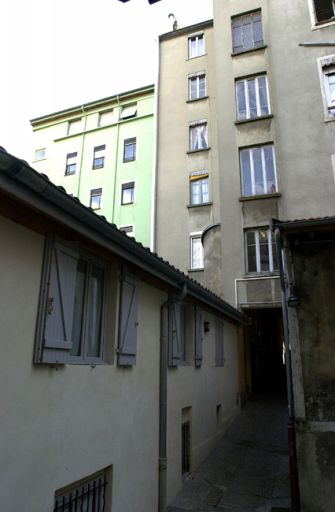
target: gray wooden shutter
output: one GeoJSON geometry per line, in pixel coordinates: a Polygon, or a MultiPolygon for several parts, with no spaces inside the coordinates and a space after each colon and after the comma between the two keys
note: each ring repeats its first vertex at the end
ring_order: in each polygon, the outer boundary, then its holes
{"type": "Polygon", "coordinates": [[[196,307],[195,310],[195,365],[196,367],[200,367],[202,363],[203,358],[202,343],[202,313],[200,309],[196,307]]]}
{"type": "Polygon", "coordinates": [[[215,361],[217,366],[224,366],[225,359],[224,358],[224,329],[223,322],[221,318],[216,317],[215,320],[215,361]]]}
{"type": "Polygon", "coordinates": [[[181,351],[183,331],[183,326],[182,315],[183,309],[181,304],[175,303],[171,303],[169,307],[169,366],[176,366],[180,363],[181,357],[181,351]]]}
{"type": "Polygon", "coordinates": [[[135,277],[128,274],[123,276],[121,282],[121,294],[120,305],[119,326],[118,353],[118,364],[122,366],[131,366],[136,364],[137,344],[138,309],[137,284],[135,277]]]}
{"type": "Polygon", "coordinates": [[[46,292],[43,301],[43,312],[40,318],[44,323],[44,330],[36,362],[54,364],[63,364],[67,362],[72,345],[71,339],[76,281],[76,275],[78,255],[74,249],[69,247],[58,241],[52,242],[49,271],[45,276],[48,280],[45,287],[46,292]]]}

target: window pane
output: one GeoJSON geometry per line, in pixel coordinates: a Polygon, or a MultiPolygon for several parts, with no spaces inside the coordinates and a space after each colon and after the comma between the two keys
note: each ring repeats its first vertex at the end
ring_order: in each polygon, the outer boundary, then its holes
{"type": "Polygon", "coordinates": [[[194,204],[200,204],[200,180],[196,180],[191,182],[191,203],[194,204]]]}
{"type": "Polygon", "coordinates": [[[247,264],[248,272],[256,272],[257,270],[256,248],[255,236],[255,232],[251,231],[250,231],[246,233],[247,249],[247,264]]]}
{"type": "Polygon", "coordinates": [[[201,268],[203,267],[203,250],[201,242],[201,238],[197,238],[193,238],[191,239],[192,247],[192,256],[191,267],[192,269],[201,268]]]}
{"type": "Polygon", "coordinates": [[[240,24],[241,23],[237,24],[233,22],[232,34],[233,38],[233,49],[234,51],[241,50],[243,47],[243,41],[242,28],[240,24]],[[236,24],[236,26],[233,25],[236,24]]]}
{"type": "Polygon", "coordinates": [[[189,57],[193,57],[197,55],[197,51],[196,38],[190,38],[189,41],[189,57]]]}
{"type": "Polygon", "coordinates": [[[101,201],[102,193],[96,193],[91,195],[90,207],[93,209],[99,209],[101,206],[101,201]]]}
{"type": "Polygon", "coordinates": [[[122,203],[124,204],[128,204],[133,202],[134,194],[134,188],[126,188],[122,190],[122,203]]]}
{"type": "Polygon", "coordinates": [[[103,293],[104,272],[102,268],[93,265],[89,283],[89,292],[87,316],[86,348],[87,356],[99,357],[101,348],[102,315],[103,293]]]}
{"type": "Polygon", "coordinates": [[[246,105],[245,87],[245,83],[244,81],[242,82],[237,82],[236,85],[237,102],[238,118],[239,120],[243,120],[247,118],[246,105]]]}
{"type": "Polygon", "coordinates": [[[256,194],[263,194],[265,193],[263,176],[262,157],[261,148],[257,148],[252,151],[254,170],[255,193],[256,194]]]}
{"type": "Polygon", "coordinates": [[[268,232],[263,230],[259,230],[261,231],[258,231],[259,241],[260,263],[260,271],[269,271],[270,269],[269,262],[269,258],[268,237],[268,232]]]}
{"type": "Polygon", "coordinates": [[[248,88],[249,105],[250,117],[252,118],[257,117],[257,109],[256,96],[255,81],[254,79],[252,80],[247,80],[248,88]]]}
{"type": "Polygon", "coordinates": [[[207,202],[209,201],[208,186],[208,178],[206,178],[201,180],[202,192],[202,202],[207,202]]]}
{"type": "Polygon", "coordinates": [[[76,356],[81,355],[81,344],[82,332],[83,318],[84,298],[85,286],[86,264],[83,260],[78,260],[77,266],[76,283],[74,303],[74,307],[73,320],[71,340],[72,340],[72,348],[70,352],[71,355],[76,356]]]}
{"type": "Polygon", "coordinates": [[[269,109],[267,92],[266,81],[266,77],[264,76],[258,78],[258,88],[259,96],[260,110],[259,115],[268,115],[269,113],[269,109]]]}
{"type": "Polygon", "coordinates": [[[267,193],[274,193],[277,191],[276,188],[275,172],[274,163],[273,147],[271,146],[266,146],[263,148],[264,152],[265,166],[267,193]]]}
{"type": "Polygon", "coordinates": [[[201,76],[197,79],[199,79],[199,97],[204,97],[206,94],[206,78],[205,76],[201,76]]]}
{"type": "Polygon", "coordinates": [[[333,17],[334,15],[334,9],[332,0],[314,0],[315,9],[317,21],[319,22],[326,21],[333,17]]]}
{"type": "Polygon", "coordinates": [[[259,20],[258,21],[254,21],[253,26],[253,38],[254,44],[255,46],[259,46],[263,45],[263,39],[262,24],[260,15],[259,14],[256,19],[256,14],[254,16],[254,20],[257,19],[259,20]]]}
{"type": "Polygon", "coordinates": [[[191,78],[190,81],[190,99],[196,99],[197,95],[197,79],[195,78],[191,78]]]}
{"type": "Polygon", "coordinates": [[[203,55],[204,53],[204,38],[203,36],[199,36],[198,39],[198,55],[203,55]]]}
{"type": "Polygon", "coordinates": [[[250,151],[248,150],[242,150],[240,153],[241,164],[242,182],[242,192],[243,196],[249,196],[253,195],[252,186],[251,174],[250,161],[250,151]]]}
{"type": "Polygon", "coordinates": [[[243,49],[253,48],[254,44],[253,43],[253,35],[252,30],[251,17],[246,15],[243,19],[243,49]]]}

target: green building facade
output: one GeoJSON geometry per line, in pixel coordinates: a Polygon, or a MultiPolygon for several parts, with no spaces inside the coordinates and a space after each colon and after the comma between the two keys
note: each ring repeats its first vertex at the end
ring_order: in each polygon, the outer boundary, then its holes
{"type": "Polygon", "coordinates": [[[63,187],[71,195],[78,198],[85,205],[90,207],[146,246],[152,247],[152,234],[154,142],[154,86],[151,85],[85,104],[31,120],[34,136],[34,154],[31,164],[36,170],[47,175],[52,182],[63,187]]]}

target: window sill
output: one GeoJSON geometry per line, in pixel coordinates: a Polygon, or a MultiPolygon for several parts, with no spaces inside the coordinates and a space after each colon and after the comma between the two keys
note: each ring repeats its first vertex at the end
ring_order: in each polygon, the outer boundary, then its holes
{"type": "Polygon", "coordinates": [[[237,120],[233,123],[236,125],[244,124],[257,121],[265,120],[273,118],[273,114],[269,114],[269,115],[255,117],[242,120],[237,120]]]}
{"type": "Polygon", "coordinates": [[[189,273],[193,273],[202,272],[204,271],[204,267],[200,267],[202,268],[193,269],[189,269],[188,272],[189,273]]]}
{"type": "Polygon", "coordinates": [[[207,148],[192,150],[187,151],[186,154],[192,154],[202,152],[206,152],[210,150],[212,148],[208,147],[207,148]]]}
{"type": "Polygon", "coordinates": [[[189,99],[185,102],[188,103],[192,103],[197,102],[199,101],[208,99],[210,97],[207,95],[205,96],[193,99],[189,99]]]}
{"type": "Polygon", "coordinates": [[[239,199],[240,202],[251,201],[261,199],[266,199],[277,198],[281,197],[282,194],[278,192],[270,194],[255,195],[251,196],[241,196],[239,199]]]}
{"type": "Polygon", "coordinates": [[[334,25],[335,21],[335,17],[319,22],[316,21],[312,29],[315,30],[328,27],[334,25]]]}
{"type": "Polygon", "coordinates": [[[262,45],[257,47],[244,50],[233,52],[231,54],[232,57],[239,56],[237,55],[245,54],[253,52],[260,50],[263,50],[267,48],[267,45],[262,45]]]}
{"type": "Polygon", "coordinates": [[[210,206],[214,203],[211,202],[203,202],[205,203],[193,204],[188,204],[187,207],[189,209],[195,208],[199,207],[210,206]]]}
{"type": "Polygon", "coordinates": [[[279,271],[262,271],[260,272],[254,272],[246,273],[243,278],[244,279],[249,280],[247,279],[253,278],[257,279],[258,278],[270,278],[275,277],[275,278],[279,277],[279,271]]]}
{"type": "Polygon", "coordinates": [[[129,203],[121,203],[121,206],[127,206],[135,204],[133,203],[135,202],[131,202],[129,203]]]}
{"type": "Polygon", "coordinates": [[[334,122],[335,121],[335,117],[326,117],[324,121],[326,123],[330,122],[334,122]]]}
{"type": "Polygon", "coordinates": [[[136,158],[131,158],[133,159],[123,160],[123,163],[133,162],[136,161],[136,158]]]}
{"type": "Polygon", "coordinates": [[[201,57],[208,55],[206,54],[208,53],[204,53],[202,54],[190,57],[187,58],[186,61],[195,59],[201,57]]]}

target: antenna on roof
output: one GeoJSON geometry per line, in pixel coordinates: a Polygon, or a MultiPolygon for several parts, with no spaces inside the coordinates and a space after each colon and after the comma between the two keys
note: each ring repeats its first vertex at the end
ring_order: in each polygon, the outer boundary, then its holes
{"type": "Polygon", "coordinates": [[[176,31],[178,29],[178,25],[177,20],[174,14],[172,13],[171,12],[168,16],[168,18],[173,18],[173,31],[176,31]]]}

